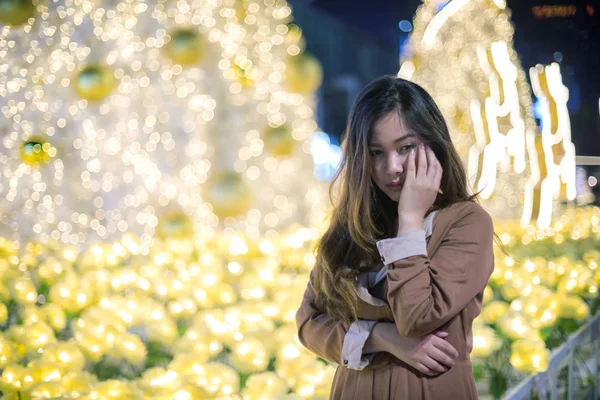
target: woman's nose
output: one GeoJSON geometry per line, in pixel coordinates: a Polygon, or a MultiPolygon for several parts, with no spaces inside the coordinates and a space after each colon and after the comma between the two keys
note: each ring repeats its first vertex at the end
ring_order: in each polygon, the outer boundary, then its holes
{"type": "Polygon", "coordinates": [[[393,175],[402,174],[404,165],[403,167],[404,160],[397,154],[392,154],[388,159],[386,171],[388,174],[393,175]]]}

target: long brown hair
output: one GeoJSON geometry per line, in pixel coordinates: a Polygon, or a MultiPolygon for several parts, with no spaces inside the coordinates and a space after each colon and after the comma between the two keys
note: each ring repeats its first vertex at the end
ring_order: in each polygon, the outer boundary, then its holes
{"type": "Polygon", "coordinates": [[[403,124],[419,135],[422,141],[431,148],[443,167],[443,174],[439,193],[432,209],[441,209],[457,202],[472,200],[477,196],[469,193],[467,178],[462,162],[452,142],[445,120],[431,96],[420,85],[391,75],[378,78],[370,83],[362,90],[351,109],[343,142],[343,156],[341,165],[332,182],[330,192],[334,206],[329,227],[317,245],[317,251],[314,286],[317,294],[314,307],[332,316],[348,322],[357,319],[357,296],[354,284],[355,278],[361,273],[381,265],[381,260],[376,245],[376,241],[394,236],[393,227],[397,213],[397,203],[390,199],[372,180],[368,144],[373,125],[383,117],[392,112],[397,112],[403,124]],[[334,186],[338,190],[337,198],[333,200],[334,186]]]}

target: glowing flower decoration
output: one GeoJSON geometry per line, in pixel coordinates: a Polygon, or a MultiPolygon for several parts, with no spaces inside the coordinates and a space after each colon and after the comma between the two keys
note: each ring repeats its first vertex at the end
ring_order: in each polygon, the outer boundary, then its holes
{"type": "Polygon", "coordinates": [[[514,342],[511,347],[511,352],[510,363],[519,371],[531,374],[543,371],[547,369],[550,356],[550,351],[545,346],[544,342],[540,340],[521,339],[514,342]]]}

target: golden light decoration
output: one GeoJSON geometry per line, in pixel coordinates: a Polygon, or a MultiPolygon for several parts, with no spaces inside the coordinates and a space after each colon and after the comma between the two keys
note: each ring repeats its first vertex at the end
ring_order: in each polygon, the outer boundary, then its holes
{"type": "Polygon", "coordinates": [[[64,391],[60,382],[50,381],[52,382],[42,382],[38,384],[33,388],[29,392],[31,398],[36,399],[42,399],[59,398],[64,395],[64,391]]]}
{"type": "Polygon", "coordinates": [[[572,295],[561,295],[559,294],[556,300],[558,310],[558,314],[560,317],[582,321],[586,319],[590,314],[590,309],[583,299],[578,296],[572,295]]]}
{"type": "Polygon", "coordinates": [[[62,374],[59,367],[56,363],[42,359],[36,359],[27,363],[27,373],[24,378],[24,389],[27,390],[32,388],[44,382],[59,382],[62,378],[62,374]]]}
{"type": "Polygon", "coordinates": [[[511,310],[522,312],[527,317],[530,324],[534,329],[539,329],[553,325],[557,319],[558,313],[558,306],[552,295],[551,291],[549,297],[543,297],[535,295],[517,298],[511,302],[511,310]]]}
{"type": "Polygon", "coordinates": [[[269,361],[268,355],[264,346],[260,340],[252,338],[246,338],[235,344],[232,349],[231,362],[236,369],[242,373],[252,373],[264,371],[268,365],[269,361]]]}
{"type": "Polygon", "coordinates": [[[263,373],[251,375],[246,382],[245,389],[241,392],[244,399],[254,400],[286,394],[288,391],[288,387],[284,380],[275,373],[273,372],[263,372],[263,373]]]}
{"type": "MultiPolygon", "coordinates": [[[[310,253],[318,236],[310,230],[299,227],[268,239],[251,237],[232,231],[228,237],[195,243],[192,251],[179,252],[180,248],[158,238],[148,257],[129,257],[118,248],[126,239],[94,246],[63,258],[68,252],[59,245],[25,245],[27,252],[13,261],[35,272],[44,265],[61,265],[67,269],[51,287],[45,304],[20,304],[17,311],[19,322],[11,315],[6,319],[13,322],[0,337],[0,364],[13,371],[10,366],[32,356],[40,360],[20,377],[14,374],[3,378],[3,384],[47,391],[92,398],[111,386],[118,395],[135,389],[160,399],[179,393],[184,398],[245,395],[250,399],[268,392],[292,391],[291,396],[326,398],[335,368],[318,361],[298,340],[294,314],[306,285],[309,270],[303,261],[291,261],[299,267],[289,268],[286,260],[310,253]],[[112,363],[139,368],[151,357],[156,357],[157,346],[169,353],[162,366],[144,371],[141,377],[125,384],[102,386],[86,370],[88,363],[112,363]],[[86,293],[85,302],[72,307],[65,299],[77,302],[72,293],[86,293]],[[222,288],[228,288],[232,297],[227,302],[220,298],[222,288]],[[249,377],[244,387],[240,387],[240,374],[257,374],[249,377]],[[65,317],[70,330],[53,331],[65,325],[65,317]],[[50,324],[55,313],[57,317],[56,327],[50,324]],[[72,338],[63,339],[66,332],[72,332],[72,338]],[[45,255],[57,258],[49,263],[45,255]],[[268,371],[272,359],[274,370],[268,371]],[[252,258],[244,258],[251,251],[252,258]]],[[[488,299],[474,325],[472,356],[477,359],[493,358],[502,343],[501,336],[507,336],[516,342],[522,339],[541,342],[539,329],[555,327],[557,318],[569,318],[580,324],[590,315],[586,303],[561,285],[565,278],[588,282],[598,270],[595,251],[585,250],[576,262],[563,256],[547,259],[497,255],[496,264],[504,270],[505,283],[518,279],[518,296],[508,303],[503,290],[486,289],[488,299]],[[552,287],[543,285],[537,274],[545,270],[559,278],[552,287]]],[[[600,211],[585,209],[568,216],[554,227],[568,237],[577,231],[585,242],[600,233],[600,211]]],[[[545,350],[537,345],[529,353],[516,346],[511,352],[511,363],[522,370],[544,367],[545,350]]],[[[0,266],[0,275],[10,288],[23,281],[29,272],[0,266]]],[[[511,230],[512,242],[522,247],[522,235],[536,237],[537,227],[521,232],[511,230]]],[[[502,240],[509,240],[504,223],[496,226],[502,240]]],[[[20,294],[12,289],[6,302],[20,294]]],[[[544,236],[548,242],[555,246],[551,236],[544,236]]]]}
{"type": "Polygon", "coordinates": [[[113,379],[97,383],[92,389],[87,396],[88,399],[94,399],[101,398],[109,400],[113,400],[128,398],[137,398],[138,392],[136,389],[131,383],[114,379],[113,379]]]}
{"type": "Polygon", "coordinates": [[[34,136],[22,144],[20,151],[21,160],[26,164],[33,167],[37,167],[46,164],[52,160],[52,158],[56,156],[57,150],[44,136],[34,136]]]}
{"type": "Polygon", "coordinates": [[[323,76],[322,68],[319,62],[314,56],[309,53],[304,53],[289,58],[286,73],[286,88],[291,92],[302,94],[307,94],[312,93],[319,88],[322,82],[323,76]]]}
{"type": "Polygon", "coordinates": [[[86,360],[84,355],[77,345],[75,341],[71,341],[67,342],[59,342],[48,347],[44,351],[42,355],[42,359],[47,361],[60,368],[61,372],[64,373],[71,371],[75,372],[82,371],[85,367],[86,360]]]}
{"type": "Polygon", "coordinates": [[[8,365],[16,361],[20,358],[15,347],[12,342],[3,336],[0,336],[0,369],[4,369],[8,365]]]}
{"type": "Polygon", "coordinates": [[[296,147],[297,141],[293,138],[291,130],[288,126],[283,125],[275,128],[269,127],[264,131],[262,136],[265,148],[272,154],[278,156],[288,156],[292,154],[296,147]]]}
{"type": "Polygon", "coordinates": [[[196,30],[190,29],[178,29],[170,34],[170,39],[166,45],[166,53],[174,62],[184,66],[188,66],[196,63],[202,59],[205,55],[206,49],[205,50],[206,45],[204,40],[200,34],[196,30]]]}
{"type": "Polygon", "coordinates": [[[508,337],[514,340],[536,337],[540,334],[532,327],[529,321],[521,312],[509,311],[498,320],[498,325],[503,333],[508,337]]]}
{"type": "Polygon", "coordinates": [[[15,26],[23,24],[28,21],[28,19],[34,16],[36,9],[31,0],[4,0],[0,2],[0,23],[8,25],[13,25],[15,26]]]}
{"type": "Polygon", "coordinates": [[[0,325],[4,325],[6,322],[8,318],[8,310],[5,304],[1,303],[0,304],[0,325]]]}
{"type": "Polygon", "coordinates": [[[494,291],[489,286],[486,286],[485,290],[484,288],[484,294],[482,302],[483,306],[484,305],[490,302],[494,297],[494,291]]]}
{"type": "Polygon", "coordinates": [[[26,277],[21,277],[15,280],[14,279],[11,289],[11,293],[14,300],[20,304],[27,305],[27,304],[31,305],[35,303],[37,299],[38,294],[35,285],[31,279],[26,277]]]}
{"type": "Polygon", "coordinates": [[[512,366],[519,371],[531,374],[547,370],[550,357],[550,351],[545,347],[545,343],[540,340],[522,339],[514,342],[511,346],[511,353],[510,362],[512,366]]]}
{"type": "Polygon", "coordinates": [[[145,371],[138,383],[138,387],[149,395],[159,395],[173,393],[182,385],[182,379],[175,370],[169,371],[160,367],[154,367],[156,368],[151,368],[145,371]]]}
{"type": "Polygon", "coordinates": [[[116,81],[112,71],[102,65],[89,65],[80,70],[76,76],[73,83],[76,93],[82,98],[92,102],[98,102],[108,96],[114,89],[116,81]]]}
{"type": "Polygon", "coordinates": [[[481,317],[486,323],[491,324],[496,324],[502,316],[504,316],[509,310],[509,304],[500,300],[496,300],[491,302],[484,306],[481,312],[481,317]]]}
{"type": "Polygon", "coordinates": [[[240,386],[240,378],[237,372],[229,366],[221,363],[211,362],[206,364],[205,365],[205,374],[197,379],[194,383],[202,388],[209,393],[209,396],[217,397],[224,396],[230,396],[239,392],[240,386]]]}
{"type": "Polygon", "coordinates": [[[3,391],[10,392],[15,392],[21,390],[23,387],[24,381],[27,371],[25,367],[17,364],[11,364],[4,367],[0,379],[0,387],[3,391]]]}
{"type": "Polygon", "coordinates": [[[167,345],[172,344],[178,335],[177,327],[175,321],[166,316],[156,323],[151,323],[147,324],[147,331],[149,340],[157,343],[161,343],[167,345]]]}
{"type": "Polygon", "coordinates": [[[93,375],[88,372],[82,371],[84,372],[67,372],[63,377],[61,381],[64,392],[70,394],[77,396],[82,394],[88,392],[90,388],[94,386],[97,382],[97,378],[93,375]]]}
{"type": "Polygon", "coordinates": [[[484,358],[488,357],[501,347],[502,343],[493,328],[477,323],[473,327],[473,348],[471,354],[472,357],[480,358],[484,358]]]}
{"type": "Polygon", "coordinates": [[[243,179],[240,175],[234,172],[226,172],[217,174],[210,179],[206,184],[205,195],[206,200],[212,205],[214,213],[221,218],[238,216],[246,212],[250,209],[252,202],[252,191],[249,185],[243,179]]]}
{"type": "Polygon", "coordinates": [[[31,305],[27,305],[22,308],[19,313],[22,321],[25,326],[32,323],[43,322],[41,321],[47,322],[45,315],[41,308],[31,305]]]}
{"type": "Polygon", "coordinates": [[[49,303],[51,304],[46,304],[41,307],[45,319],[52,328],[57,332],[62,330],[66,327],[67,321],[66,314],[58,305],[49,303]]]}

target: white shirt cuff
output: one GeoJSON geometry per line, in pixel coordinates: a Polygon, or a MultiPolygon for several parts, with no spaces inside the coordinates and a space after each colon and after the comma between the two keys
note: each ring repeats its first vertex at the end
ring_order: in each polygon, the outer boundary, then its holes
{"type": "Polygon", "coordinates": [[[361,370],[365,368],[374,358],[375,354],[370,354],[366,356],[362,355],[363,348],[373,328],[377,321],[358,320],[351,324],[344,338],[342,349],[342,365],[350,369],[361,370]]]}
{"type": "Polygon", "coordinates": [[[396,261],[416,255],[427,255],[427,244],[424,230],[418,230],[403,234],[397,237],[388,239],[381,240],[376,243],[383,262],[386,266],[396,261]]]}

